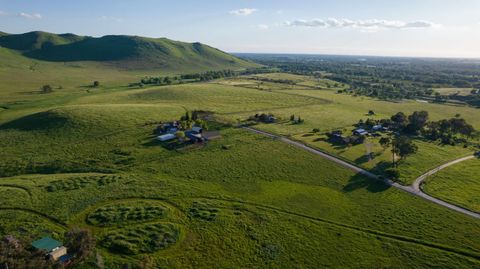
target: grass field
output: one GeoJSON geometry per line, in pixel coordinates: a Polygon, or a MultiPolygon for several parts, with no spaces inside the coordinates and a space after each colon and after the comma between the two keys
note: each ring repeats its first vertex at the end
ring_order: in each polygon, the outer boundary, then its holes
{"type": "Polygon", "coordinates": [[[443,95],[447,95],[445,96],[451,95],[455,95],[466,96],[471,95],[471,90],[472,92],[473,88],[436,88],[433,90],[443,95]]]}
{"type": "Polygon", "coordinates": [[[475,211],[480,213],[480,198],[478,195],[480,192],[480,177],[478,172],[480,168],[480,161],[477,159],[473,159],[447,168],[428,178],[423,185],[423,189],[429,194],[441,199],[475,211]]]}
{"type": "MultiPolygon", "coordinates": [[[[215,112],[214,119],[233,123],[259,112],[271,112],[288,118],[290,113],[302,116],[306,121],[304,125],[275,124],[260,126],[264,129],[287,135],[327,150],[329,146],[310,140],[315,137],[302,135],[317,127],[323,131],[335,128],[345,128],[364,116],[374,104],[379,118],[401,109],[407,112],[420,108],[418,103],[394,104],[334,94],[334,89],[260,90],[222,82],[136,89],[117,87],[60,98],[45,95],[43,102],[20,105],[1,111],[0,151],[0,235],[12,234],[28,242],[48,233],[61,241],[65,231],[74,226],[90,228],[97,240],[96,254],[78,268],[98,268],[101,262],[105,268],[120,268],[124,264],[136,265],[148,260],[157,268],[286,268],[370,268],[374,267],[393,268],[473,268],[480,267],[480,223],[476,220],[367,179],[317,156],[278,141],[223,124],[211,122],[211,126],[220,128],[221,139],[210,141],[207,145],[172,151],[155,141],[153,122],[177,119],[188,110],[199,109],[215,112]]],[[[430,160],[427,153],[442,149],[436,145],[419,141],[423,154],[407,159],[404,170],[413,175],[454,154],[465,154],[461,148],[446,148],[439,159],[430,160]],[[417,165],[428,160],[428,164],[417,165]]],[[[428,105],[434,118],[450,115],[456,109],[470,119],[475,118],[467,108],[428,105]]],[[[360,147],[344,153],[344,158],[355,158],[364,151],[360,147]]],[[[302,83],[309,83],[305,77],[291,77],[302,83]]],[[[378,160],[388,159],[379,155],[378,160]]]]}
{"type": "MultiPolygon", "coordinates": [[[[293,135],[294,139],[305,143],[326,152],[329,152],[341,157],[343,159],[370,170],[378,174],[382,174],[383,170],[391,166],[392,158],[391,147],[385,149],[380,146],[379,141],[380,138],[369,137],[364,144],[354,145],[350,147],[346,146],[333,144],[327,141],[328,138],[324,135],[317,135],[310,133],[300,135],[293,135]]],[[[417,153],[400,161],[399,167],[402,183],[408,185],[414,182],[416,178],[423,174],[423,173],[451,160],[468,155],[475,149],[458,146],[441,145],[440,143],[434,143],[427,141],[418,140],[414,142],[418,147],[417,153]]]]}

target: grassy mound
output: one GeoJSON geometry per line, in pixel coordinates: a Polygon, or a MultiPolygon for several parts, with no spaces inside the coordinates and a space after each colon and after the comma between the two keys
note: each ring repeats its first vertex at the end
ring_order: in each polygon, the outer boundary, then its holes
{"type": "Polygon", "coordinates": [[[180,239],[180,230],[176,225],[168,223],[158,223],[151,225],[145,225],[109,232],[102,241],[102,245],[111,251],[111,252],[123,254],[130,254],[151,253],[160,250],[165,249],[174,244],[180,239]]]}
{"type": "Polygon", "coordinates": [[[87,222],[96,226],[100,226],[123,225],[127,223],[148,221],[149,220],[164,218],[167,213],[167,209],[157,203],[142,201],[144,202],[128,203],[124,203],[109,205],[98,208],[87,217],[87,222]]]}
{"type": "Polygon", "coordinates": [[[49,192],[76,190],[81,189],[93,184],[95,185],[102,186],[117,182],[122,177],[114,175],[104,175],[100,176],[83,176],[74,177],[63,180],[52,181],[46,186],[46,190],[49,192]]]}

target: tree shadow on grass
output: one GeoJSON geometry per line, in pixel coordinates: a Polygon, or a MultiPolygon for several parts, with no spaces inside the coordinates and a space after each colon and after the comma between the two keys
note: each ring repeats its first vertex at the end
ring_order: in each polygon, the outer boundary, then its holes
{"type": "Polygon", "coordinates": [[[168,150],[181,150],[188,147],[189,146],[193,144],[187,141],[183,142],[180,142],[177,140],[168,141],[162,142],[156,139],[156,137],[154,137],[142,144],[142,146],[147,147],[161,147],[168,150]]]}
{"type": "Polygon", "coordinates": [[[367,163],[373,160],[377,157],[381,155],[381,153],[373,153],[366,155],[362,155],[362,156],[354,160],[354,161],[357,165],[361,165],[362,164],[367,163]]]}
{"type": "Polygon", "coordinates": [[[391,186],[388,185],[379,180],[377,180],[371,179],[359,173],[351,177],[348,183],[344,186],[342,190],[345,192],[352,192],[361,189],[365,189],[370,192],[375,193],[383,192],[384,191],[388,190],[391,186]]]}

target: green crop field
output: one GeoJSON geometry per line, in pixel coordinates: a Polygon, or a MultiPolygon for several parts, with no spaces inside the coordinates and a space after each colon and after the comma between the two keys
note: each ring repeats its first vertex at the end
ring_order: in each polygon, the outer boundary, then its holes
{"type": "MultiPolygon", "coordinates": [[[[10,82],[1,86],[2,102],[7,104],[0,114],[0,235],[11,234],[28,243],[46,234],[63,241],[64,233],[75,226],[90,229],[96,240],[94,255],[74,268],[119,268],[128,263],[134,268],[148,262],[154,268],[393,268],[480,268],[480,223],[475,219],[450,210],[356,174],[320,157],[277,140],[236,128],[236,124],[257,113],[272,113],[280,118],[279,123],[257,125],[261,129],[288,136],[372,169],[383,161],[389,160],[389,155],[377,146],[371,148],[379,155],[371,162],[364,162],[365,145],[340,150],[318,139],[321,135],[310,135],[312,128],[320,128],[322,132],[339,128],[348,130],[372,108],[378,118],[387,117],[399,111],[410,112],[426,108],[434,120],[452,116],[459,113],[479,129],[480,123],[474,108],[412,102],[396,103],[338,94],[337,90],[345,87],[328,80],[276,73],[256,76],[272,81],[265,81],[249,76],[183,85],[130,88],[125,85],[138,79],[128,71],[114,71],[104,87],[89,91],[81,87],[96,79],[97,70],[86,66],[70,84],[61,82],[67,89],[49,94],[23,94],[19,87],[31,90],[43,81],[10,82]],[[157,122],[175,120],[192,110],[210,111],[209,126],[221,132],[221,137],[206,144],[173,150],[155,139],[154,130],[157,122]],[[292,113],[305,119],[305,123],[296,125],[285,122],[292,113]],[[293,87],[275,80],[295,80],[293,87]]],[[[436,165],[470,152],[470,148],[442,146],[424,141],[416,141],[420,151],[400,164],[406,182],[436,165]]],[[[61,63],[45,62],[45,80],[54,80],[54,68],[61,63]]],[[[71,78],[77,67],[64,67],[62,77],[71,78]]]]}
{"type": "Polygon", "coordinates": [[[423,186],[424,190],[430,195],[475,211],[480,213],[480,198],[478,194],[480,193],[480,161],[477,159],[473,159],[447,168],[428,178],[423,186]]]}

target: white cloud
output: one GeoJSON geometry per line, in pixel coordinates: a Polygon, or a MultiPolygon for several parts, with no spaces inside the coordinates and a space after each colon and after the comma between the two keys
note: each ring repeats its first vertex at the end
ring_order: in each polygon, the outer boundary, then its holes
{"type": "Polygon", "coordinates": [[[233,15],[244,16],[248,16],[258,11],[257,9],[249,8],[242,8],[244,9],[233,10],[229,12],[229,13],[233,15]]]}
{"type": "Polygon", "coordinates": [[[358,20],[340,19],[330,18],[328,19],[320,19],[304,20],[300,19],[292,21],[288,21],[283,24],[291,27],[309,27],[332,28],[349,28],[372,29],[402,29],[425,28],[430,28],[438,26],[437,24],[427,21],[421,21],[423,20],[407,22],[391,20],[380,20],[376,19],[370,20],[358,20]]]}
{"type": "Polygon", "coordinates": [[[0,10],[0,16],[7,16],[8,14],[8,13],[0,10]]]}
{"type": "Polygon", "coordinates": [[[33,14],[21,12],[21,13],[17,14],[21,17],[29,19],[40,19],[42,18],[41,14],[35,13],[33,14]]]}
{"type": "Polygon", "coordinates": [[[270,28],[269,25],[264,24],[261,24],[257,25],[257,28],[260,30],[268,30],[270,28]]]}

